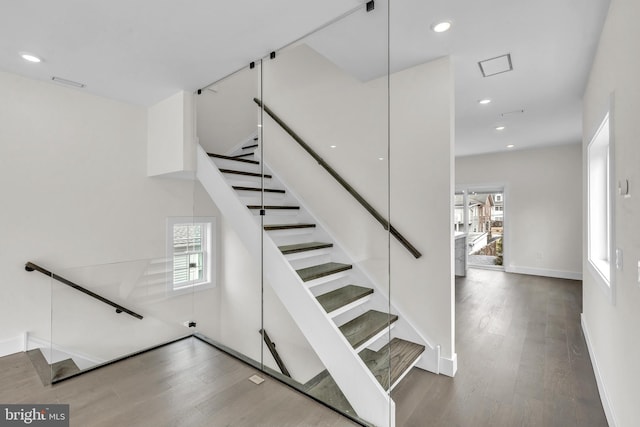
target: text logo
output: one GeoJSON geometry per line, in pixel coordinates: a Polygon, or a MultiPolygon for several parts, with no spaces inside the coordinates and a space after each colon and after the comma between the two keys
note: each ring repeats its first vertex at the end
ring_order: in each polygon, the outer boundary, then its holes
{"type": "Polygon", "coordinates": [[[69,427],[69,404],[0,404],[0,427],[30,426],[47,427],[69,427]]]}

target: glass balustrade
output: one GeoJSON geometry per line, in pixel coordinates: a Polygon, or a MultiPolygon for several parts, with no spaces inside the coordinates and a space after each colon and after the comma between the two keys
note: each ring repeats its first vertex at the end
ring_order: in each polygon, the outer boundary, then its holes
{"type": "Polygon", "coordinates": [[[194,306],[209,306],[215,302],[215,289],[204,287],[198,290],[198,298],[193,298],[193,291],[184,287],[175,287],[170,258],[161,258],[136,260],[60,269],[50,278],[51,294],[51,326],[50,345],[42,347],[42,351],[51,367],[51,380],[55,382],[80,372],[192,334],[193,328],[189,326],[198,320],[194,316],[194,306]]]}

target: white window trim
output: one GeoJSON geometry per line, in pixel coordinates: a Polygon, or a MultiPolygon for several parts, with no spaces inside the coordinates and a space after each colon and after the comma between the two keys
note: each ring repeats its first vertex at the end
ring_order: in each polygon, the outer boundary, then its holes
{"type": "Polygon", "coordinates": [[[598,286],[611,303],[615,305],[616,285],[614,264],[615,254],[615,214],[614,185],[615,179],[614,138],[612,113],[610,110],[604,117],[587,146],[587,228],[587,267],[598,286]],[[594,195],[592,191],[592,164],[596,161],[602,162],[605,156],[607,182],[605,195],[597,195],[599,201],[604,197],[606,205],[606,215],[605,236],[594,236],[594,227],[599,226],[592,224],[594,213],[592,209],[592,204],[597,203],[598,207],[602,206],[594,200],[594,195]],[[606,152],[594,153],[596,158],[592,160],[592,149],[596,149],[601,142],[602,132],[606,126],[608,130],[608,139],[606,152]],[[605,251],[600,249],[604,243],[605,251]]]}
{"type": "Polygon", "coordinates": [[[185,294],[197,291],[214,288],[216,284],[217,267],[216,262],[217,246],[216,242],[217,230],[215,217],[169,217],[167,220],[167,249],[168,269],[166,279],[166,285],[167,293],[173,295],[185,294]],[[203,261],[203,274],[204,278],[200,281],[177,287],[174,286],[173,279],[173,272],[174,268],[173,263],[174,258],[173,247],[173,227],[177,224],[205,224],[206,228],[207,236],[204,240],[205,247],[203,261]]]}

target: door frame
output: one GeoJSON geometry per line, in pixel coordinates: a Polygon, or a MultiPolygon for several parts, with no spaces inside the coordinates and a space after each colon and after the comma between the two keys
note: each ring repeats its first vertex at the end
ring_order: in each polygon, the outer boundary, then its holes
{"type": "MultiPolygon", "coordinates": [[[[511,238],[510,227],[510,222],[508,212],[508,205],[510,198],[508,183],[496,183],[468,184],[455,184],[454,194],[463,192],[463,202],[466,207],[467,201],[467,196],[469,192],[486,193],[497,193],[502,192],[503,196],[503,259],[502,270],[509,271],[510,261],[511,238]]],[[[464,208],[464,225],[465,233],[468,233],[468,210],[464,208]]],[[[454,205],[453,210],[456,210],[454,205]]],[[[469,266],[467,261],[467,267],[469,266]]]]}

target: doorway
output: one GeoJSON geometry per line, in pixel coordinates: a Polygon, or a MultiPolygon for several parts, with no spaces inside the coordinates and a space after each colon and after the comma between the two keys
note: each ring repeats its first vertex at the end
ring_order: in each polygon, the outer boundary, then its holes
{"type": "Polygon", "coordinates": [[[477,189],[469,188],[458,189],[455,194],[454,219],[454,231],[457,237],[464,235],[466,239],[465,245],[466,251],[466,263],[468,267],[504,270],[505,234],[505,193],[503,187],[477,189]]]}

